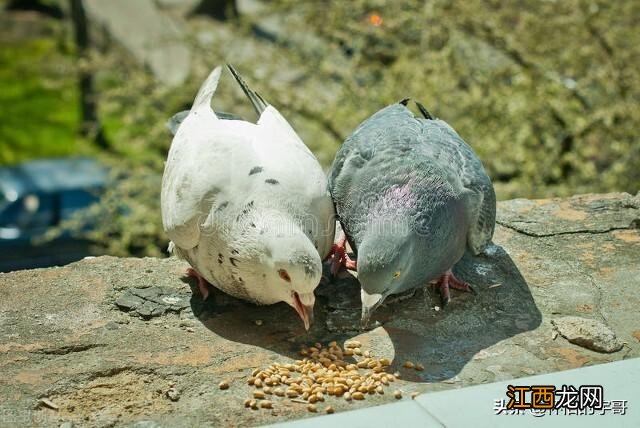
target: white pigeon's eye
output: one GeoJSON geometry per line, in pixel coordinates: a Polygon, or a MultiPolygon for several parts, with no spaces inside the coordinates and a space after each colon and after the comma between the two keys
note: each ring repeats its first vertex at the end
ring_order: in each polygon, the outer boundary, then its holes
{"type": "Polygon", "coordinates": [[[291,280],[290,276],[286,270],[284,269],[279,269],[278,272],[279,276],[284,280],[287,282],[291,282],[291,280]]]}
{"type": "Polygon", "coordinates": [[[393,274],[394,279],[395,278],[397,278],[401,275],[401,271],[399,270],[397,271],[393,274]]]}

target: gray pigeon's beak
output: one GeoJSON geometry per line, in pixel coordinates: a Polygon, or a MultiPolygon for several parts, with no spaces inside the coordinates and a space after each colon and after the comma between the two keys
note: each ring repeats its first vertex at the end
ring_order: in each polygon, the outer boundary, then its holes
{"type": "Polygon", "coordinates": [[[382,294],[369,294],[362,290],[361,291],[362,313],[361,324],[362,322],[362,328],[365,328],[367,326],[370,317],[373,312],[382,302],[384,300],[382,294]]]}
{"type": "Polygon", "coordinates": [[[313,321],[313,309],[315,299],[312,292],[310,296],[303,294],[301,297],[297,292],[293,292],[293,306],[296,311],[300,317],[304,324],[305,330],[308,331],[313,321]]]}

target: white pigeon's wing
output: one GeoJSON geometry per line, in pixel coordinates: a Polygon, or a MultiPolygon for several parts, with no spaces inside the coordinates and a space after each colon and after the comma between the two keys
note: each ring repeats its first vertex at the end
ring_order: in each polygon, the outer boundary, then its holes
{"type": "Polygon", "coordinates": [[[324,260],[330,251],[335,239],[335,232],[336,222],[335,207],[325,183],[325,192],[311,200],[310,211],[314,218],[311,222],[311,234],[314,245],[318,251],[321,258],[324,260]]]}
{"type": "Polygon", "coordinates": [[[318,161],[284,117],[272,106],[269,104],[260,117],[258,124],[264,134],[262,134],[268,136],[266,147],[279,147],[294,150],[294,157],[302,156],[316,165],[318,170],[321,170],[318,161]]]}
{"type": "Polygon", "coordinates": [[[198,244],[201,232],[200,227],[213,210],[228,199],[230,189],[244,192],[242,176],[238,169],[245,163],[251,163],[255,155],[251,146],[255,125],[239,120],[219,120],[211,108],[211,99],[215,92],[222,69],[218,67],[212,71],[199,90],[188,116],[184,118],[177,131],[171,146],[163,175],[161,197],[161,205],[163,224],[165,230],[175,245],[183,249],[190,249],[198,244]]]}
{"type": "MultiPolygon", "coordinates": [[[[280,114],[278,110],[267,102],[256,92],[249,87],[233,66],[227,64],[228,69],[244,93],[251,103],[259,117],[257,124],[260,129],[260,135],[264,138],[264,142],[260,140],[256,148],[266,154],[273,154],[273,149],[286,149],[304,153],[308,157],[312,158],[319,168],[318,162],[285,118],[280,114]]],[[[295,153],[296,156],[301,153],[295,153]]]]}
{"type": "Polygon", "coordinates": [[[189,249],[199,244],[203,224],[227,221],[223,216],[211,218],[220,208],[247,197],[265,201],[274,208],[302,218],[301,223],[310,215],[313,227],[304,229],[315,242],[322,255],[326,254],[334,238],[325,225],[333,215],[333,206],[326,187],[326,179],[317,160],[278,111],[249,89],[232,67],[228,67],[260,115],[258,124],[237,120],[221,120],[211,111],[210,103],[219,75],[216,69],[203,85],[188,116],[180,125],[171,147],[163,178],[162,199],[163,225],[171,240],[180,248],[189,249]]]}
{"type": "Polygon", "coordinates": [[[218,66],[211,72],[198,91],[191,109],[191,112],[196,112],[199,110],[209,111],[213,113],[211,106],[211,101],[216,90],[222,73],[222,67],[218,66]]]}
{"type": "Polygon", "coordinates": [[[259,132],[262,138],[254,144],[254,149],[260,158],[266,173],[273,173],[275,178],[288,190],[283,193],[281,189],[273,188],[282,206],[295,215],[300,217],[299,223],[316,247],[321,257],[327,256],[334,239],[335,225],[335,211],[327,185],[327,179],[318,161],[313,154],[302,141],[288,122],[273,106],[269,105],[262,114],[258,122],[259,132]]]}
{"type": "Polygon", "coordinates": [[[171,148],[164,172],[161,202],[164,228],[172,241],[179,247],[186,249],[192,248],[199,243],[201,228],[208,216],[219,207],[228,205],[231,198],[246,195],[248,190],[248,172],[256,161],[256,156],[251,147],[252,124],[239,121],[219,121],[206,124],[191,121],[182,125],[171,148]]]}

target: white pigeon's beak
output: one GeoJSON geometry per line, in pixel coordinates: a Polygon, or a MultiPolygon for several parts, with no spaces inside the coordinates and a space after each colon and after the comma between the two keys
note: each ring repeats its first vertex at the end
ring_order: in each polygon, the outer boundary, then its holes
{"type": "Polygon", "coordinates": [[[373,311],[381,304],[383,300],[383,296],[380,294],[369,294],[362,290],[361,291],[362,313],[361,323],[363,328],[365,328],[373,311]]]}
{"type": "Polygon", "coordinates": [[[304,324],[306,332],[308,331],[313,320],[313,310],[315,299],[313,292],[309,293],[299,294],[296,291],[292,292],[293,301],[293,305],[292,305],[302,320],[304,324]]]}

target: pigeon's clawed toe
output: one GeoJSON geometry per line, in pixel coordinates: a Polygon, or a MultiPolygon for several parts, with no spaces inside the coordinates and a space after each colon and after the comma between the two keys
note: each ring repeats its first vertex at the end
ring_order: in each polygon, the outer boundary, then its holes
{"type": "Polygon", "coordinates": [[[331,267],[330,269],[331,275],[335,277],[340,271],[342,268],[352,270],[357,270],[357,262],[351,259],[347,253],[346,248],[346,236],[343,232],[338,240],[332,247],[328,257],[326,258],[331,258],[331,267]]]}
{"type": "Polygon", "coordinates": [[[186,275],[196,278],[198,281],[198,285],[200,293],[202,297],[203,301],[206,301],[210,293],[209,288],[210,284],[206,280],[206,279],[193,268],[188,268],[186,271],[186,275]]]}
{"type": "Polygon", "coordinates": [[[442,274],[439,278],[434,281],[439,288],[441,299],[441,303],[443,307],[447,305],[451,301],[450,293],[450,289],[454,289],[465,292],[469,292],[473,294],[477,294],[475,290],[466,282],[457,278],[450,269],[448,271],[442,274]]]}

